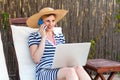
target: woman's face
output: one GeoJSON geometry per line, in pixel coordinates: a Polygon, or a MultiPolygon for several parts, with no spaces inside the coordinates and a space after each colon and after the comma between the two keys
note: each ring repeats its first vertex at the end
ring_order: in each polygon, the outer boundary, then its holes
{"type": "Polygon", "coordinates": [[[53,28],[56,24],[55,20],[55,16],[53,15],[51,15],[43,19],[44,23],[47,27],[46,30],[53,30],[53,28]]]}

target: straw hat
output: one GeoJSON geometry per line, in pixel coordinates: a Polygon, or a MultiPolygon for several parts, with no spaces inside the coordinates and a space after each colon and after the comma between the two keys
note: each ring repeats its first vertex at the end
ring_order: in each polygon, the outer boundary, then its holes
{"type": "Polygon", "coordinates": [[[55,14],[56,16],[55,22],[56,21],[57,22],[63,18],[66,14],[68,11],[66,10],[58,9],[54,10],[53,8],[47,7],[42,9],[39,11],[39,12],[29,17],[26,22],[29,27],[36,28],[38,27],[38,21],[41,17],[41,16],[49,14],[55,14]]]}

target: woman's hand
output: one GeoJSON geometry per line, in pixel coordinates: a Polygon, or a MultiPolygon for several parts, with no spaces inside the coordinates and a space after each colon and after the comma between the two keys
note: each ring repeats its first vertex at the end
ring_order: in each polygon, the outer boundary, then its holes
{"type": "Polygon", "coordinates": [[[42,38],[46,38],[46,30],[44,29],[45,25],[43,24],[39,27],[39,31],[42,37],[42,38]]]}

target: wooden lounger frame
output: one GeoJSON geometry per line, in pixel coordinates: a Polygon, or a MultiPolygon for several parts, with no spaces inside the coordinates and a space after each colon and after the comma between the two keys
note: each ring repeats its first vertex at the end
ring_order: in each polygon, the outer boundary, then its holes
{"type": "MultiPolygon", "coordinates": [[[[16,80],[20,80],[19,72],[18,63],[15,50],[13,43],[12,33],[12,29],[10,27],[10,35],[12,43],[12,47],[13,45],[12,49],[14,57],[15,57],[16,66],[15,70],[16,68],[15,79],[16,80]]],[[[9,24],[12,25],[26,25],[26,22],[27,18],[10,18],[9,20],[9,24]]]]}

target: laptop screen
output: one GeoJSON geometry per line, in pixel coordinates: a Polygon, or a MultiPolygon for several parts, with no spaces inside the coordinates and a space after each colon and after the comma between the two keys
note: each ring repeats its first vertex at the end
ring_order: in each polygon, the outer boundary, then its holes
{"type": "Polygon", "coordinates": [[[56,46],[56,51],[55,52],[54,59],[53,63],[52,68],[55,68],[67,66],[72,66],[79,65],[84,66],[86,64],[88,56],[90,49],[90,47],[91,43],[89,42],[86,42],[82,43],[75,43],[61,44],[56,46]]]}

